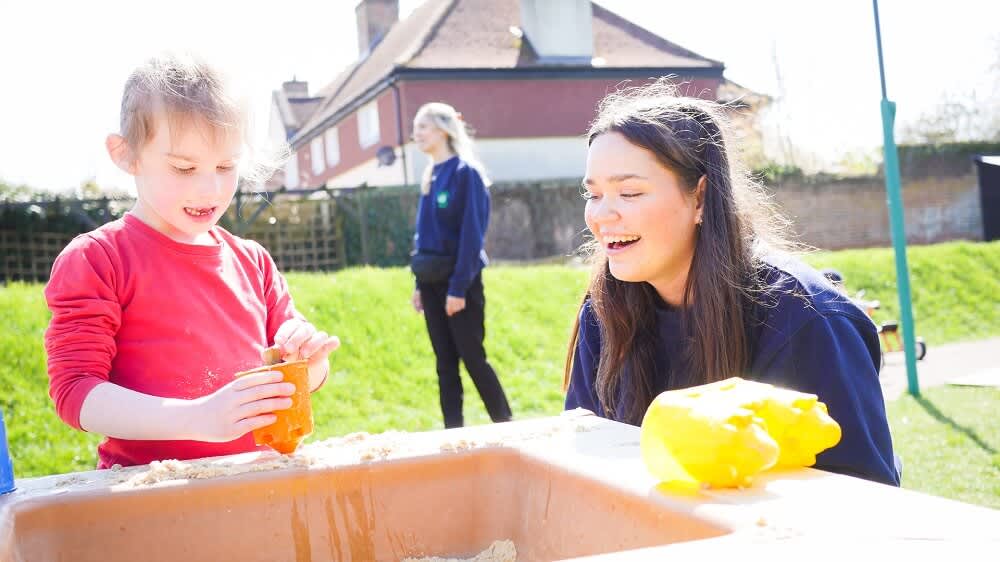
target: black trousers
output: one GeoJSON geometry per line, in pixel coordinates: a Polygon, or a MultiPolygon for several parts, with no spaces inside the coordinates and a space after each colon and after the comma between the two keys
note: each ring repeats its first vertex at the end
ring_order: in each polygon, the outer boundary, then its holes
{"type": "Polygon", "coordinates": [[[448,282],[418,284],[426,324],[436,359],[436,367],[439,384],[440,402],[446,428],[460,427],[464,424],[463,413],[463,391],[459,369],[459,358],[463,362],[493,422],[509,421],[512,415],[505,393],[495,372],[487,360],[484,345],[485,330],[484,325],[485,299],[481,275],[476,276],[466,295],[466,308],[450,317],[445,312],[448,282]]]}

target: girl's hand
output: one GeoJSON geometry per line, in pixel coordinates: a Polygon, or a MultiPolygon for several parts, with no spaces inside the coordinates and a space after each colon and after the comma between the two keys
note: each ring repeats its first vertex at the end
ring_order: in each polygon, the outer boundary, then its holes
{"type": "Polygon", "coordinates": [[[325,378],[329,370],[328,355],[340,346],[339,338],[318,330],[310,323],[296,318],[292,318],[281,325],[274,336],[274,345],[280,348],[283,354],[283,360],[290,361],[304,359],[308,360],[310,379],[310,390],[316,389],[325,378]]]}
{"type": "Polygon", "coordinates": [[[192,415],[187,417],[188,429],[184,432],[190,439],[209,442],[228,442],[239,438],[251,431],[274,423],[277,418],[272,412],[289,408],[293,405],[290,397],[296,389],[292,383],[282,383],[283,373],[270,371],[242,376],[209,395],[192,401],[192,415]]]}
{"type": "Polygon", "coordinates": [[[452,316],[465,308],[466,304],[466,299],[449,295],[446,300],[446,312],[447,316],[452,316]]]}
{"type": "Polygon", "coordinates": [[[419,290],[414,290],[413,294],[411,297],[411,304],[417,313],[423,313],[423,309],[420,292],[419,290]]]}

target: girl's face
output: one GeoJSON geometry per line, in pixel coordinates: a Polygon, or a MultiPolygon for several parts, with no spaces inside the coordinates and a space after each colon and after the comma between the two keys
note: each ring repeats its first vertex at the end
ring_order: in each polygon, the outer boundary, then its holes
{"type": "MultiPolygon", "coordinates": [[[[687,191],[677,174],[660,163],[652,153],[631,143],[621,133],[609,132],[595,138],[589,149],[584,185],[587,199],[585,214],[586,224],[608,256],[610,273],[621,281],[650,283],[667,302],[678,305],[694,254],[697,223],[701,217],[700,197],[687,191]]],[[[699,181],[699,194],[703,184],[699,181]]]]}
{"type": "Polygon", "coordinates": [[[127,169],[135,178],[138,196],[133,212],[146,223],[176,241],[193,244],[213,242],[208,232],[218,221],[229,205],[236,191],[242,142],[238,134],[214,134],[209,125],[196,119],[178,120],[173,132],[165,115],[160,114],[154,121],[154,136],[142,147],[133,164],[127,169]]]}
{"type": "Polygon", "coordinates": [[[417,148],[426,154],[433,154],[438,152],[447,148],[448,138],[447,133],[435,125],[432,119],[429,116],[425,115],[414,120],[414,127],[413,138],[416,144],[417,148]]]}

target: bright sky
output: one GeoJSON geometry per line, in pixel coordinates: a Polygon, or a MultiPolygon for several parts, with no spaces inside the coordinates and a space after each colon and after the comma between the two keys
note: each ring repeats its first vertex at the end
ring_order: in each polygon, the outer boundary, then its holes
{"type": "MultiPolygon", "coordinates": [[[[355,0],[285,0],[278,2],[219,0],[173,0],[168,3],[127,0],[0,2],[5,27],[0,39],[0,179],[56,190],[71,188],[92,177],[101,185],[130,187],[128,177],[113,169],[102,146],[105,135],[117,129],[121,87],[132,68],[151,54],[164,49],[192,49],[230,69],[253,94],[259,128],[266,129],[270,92],[294,75],[309,82],[312,92],[320,88],[356,57],[355,0]]],[[[695,52],[725,62],[727,77],[747,87],[779,97],[781,114],[775,121],[799,148],[835,162],[844,152],[881,147],[880,98],[871,1],[820,2],[795,0],[729,0],[701,1],[597,0],[600,4],[695,52]],[[776,80],[775,59],[783,81],[776,80]]],[[[995,95],[1000,69],[990,67],[1000,63],[1000,2],[989,0],[881,0],[880,5],[889,97],[898,104],[897,128],[949,95],[995,95]]],[[[423,0],[400,0],[402,18],[423,0]]]]}

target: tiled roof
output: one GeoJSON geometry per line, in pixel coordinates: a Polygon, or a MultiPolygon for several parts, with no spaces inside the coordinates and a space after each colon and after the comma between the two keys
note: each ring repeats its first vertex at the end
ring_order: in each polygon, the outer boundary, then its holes
{"type": "MultiPolygon", "coordinates": [[[[522,40],[511,28],[521,28],[519,0],[426,0],[406,18],[396,23],[366,58],[355,62],[318,93],[324,99],[292,139],[293,146],[310,136],[312,132],[399,70],[444,70],[463,69],[494,70],[543,69],[551,67],[539,61],[528,40],[522,40]]],[[[716,69],[721,77],[722,63],[701,56],[658,36],[598,5],[592,3],[595,64],[573,67],[578,69],[597,68],[662,68],[674,71],[716,69]]],[[[565,64],[550,68],[566,70],[565,64]]]]}
{"type": "Polygon", "coordinates": [[[319,97],[289,98],[287,94],[281,90],[273,91],[272,98],[274,103],[278,109],[282,125],[286,136],[292,135],[301,128],[301,127],[315,111],[324,98],[319,97]]]}

